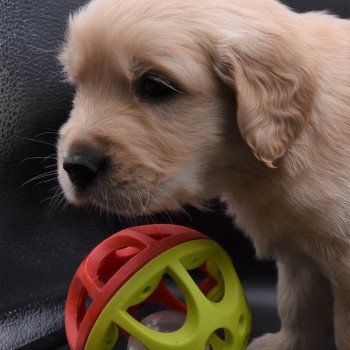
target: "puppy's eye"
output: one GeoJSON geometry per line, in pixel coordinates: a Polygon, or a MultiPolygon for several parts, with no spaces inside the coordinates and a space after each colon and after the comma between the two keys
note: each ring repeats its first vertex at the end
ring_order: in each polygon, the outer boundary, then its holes
{"type": "Polygon", "coordinates": [[[170,82],[167,78],[161,77],[157,75],[152,75],[146,74],[141,77],[136,88],[136,92],[142,100],[149,101],[154,101],[167,99],[180,92],[174,83],[170,82]]]}

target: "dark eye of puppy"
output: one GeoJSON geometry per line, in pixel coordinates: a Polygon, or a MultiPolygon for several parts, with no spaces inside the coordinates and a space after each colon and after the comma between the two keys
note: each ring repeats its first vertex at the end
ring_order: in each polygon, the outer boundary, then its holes
{"type": "Polygon", "coordinates": [[[140,99],[146,102],[153,102],[162,101],[171,97],[180,92],[176,85],[167,78],[159,75],[154,74],[146,73],[139,80],[136,89],[136,93],[140,99]]]}

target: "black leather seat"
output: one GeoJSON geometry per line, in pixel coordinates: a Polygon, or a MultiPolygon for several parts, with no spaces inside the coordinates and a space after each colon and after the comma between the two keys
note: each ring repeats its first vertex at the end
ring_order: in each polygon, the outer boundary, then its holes
{"type": "MultiPolygon", "coordinates": [[[[54,0],[0,0],[0,313],[0,350],[21,349],[68,349],[63,328],[63,311],[68,286],[75,270],[86,254],[104,238],[125,227],[149,221],[120,220],[89,209],[79,209],[64,205],[62,198],[56,191],[55,156],[55,146],[56,132],[67,116],[71,105],[72,91],[62,80],[59,67],[55,57],[63,39],[68,13],[84,4],[85,0],[58,1],[54,0]]],[[[257,262],[250,244],[233,226],[230,219],[224,216],[218,205],[217,210],[211,213],[201,213],[189,208],[189,216],[169,216],[163,213],[151,220],[158,222],[172,222],[197,228],[220,242],[230,253],[246,289],[248,299],[251,305],[254,317],[253,337],[268,331],[275,331],[279,327],[275,304],[275,288],[276,278],[273,264],[257,262]]],[[[290,0],[289,4],[298,10],[327,9],[344,17],[350,17],[350,0],[290,0]]]]}

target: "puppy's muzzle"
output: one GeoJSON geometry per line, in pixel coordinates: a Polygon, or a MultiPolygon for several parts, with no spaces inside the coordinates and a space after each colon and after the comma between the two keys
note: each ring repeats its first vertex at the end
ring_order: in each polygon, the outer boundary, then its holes
{"type": "Polygon", "coordinates": [[[64,160],[63,165],[64,170],[66,171],[71,181],[74,185],[80,189],[84,189],[94,181],[105,166],[106,162],[105,158],[99,154],[92,152],[88,150],[81,150],[72,152],[67,155],[64,160]]]}

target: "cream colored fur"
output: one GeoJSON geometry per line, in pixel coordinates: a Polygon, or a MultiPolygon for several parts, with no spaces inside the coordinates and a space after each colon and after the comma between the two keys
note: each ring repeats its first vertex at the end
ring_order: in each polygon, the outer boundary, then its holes
{"type": "Polygon", "coordinates": [[[200,207],[210,197],[222,197],[237,223],[253,241],[259,257],[272,257],[278,261],[278,304],[282,327],[280,333],[267,335],[252,342],[248,350],[327,350],[327,340],[334,323],[337,350],[350,350],[350,22],[322,13],[297,14],[274,0],[94,0],[70,18],[67,40],[60,57],[68,78],[77,88],[71,117],[61,130],[58,148],[60,181],[67,198],[75,204],[91,203],[123,215],[138,215],[163,210],[178,210],[185,202],[200,207]],[[109,173],[97,185],[78,195],[62,168],[63,158],[73,146],[84,143],[103,151],[110,161],[109,173]],[[150,69],[172,78],[182,90],[171,100],[156,104],[142,102],[133,91],[134,83],[150,69]]]}

